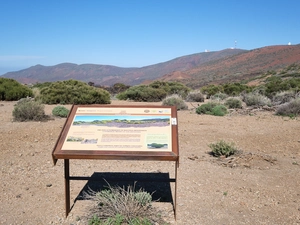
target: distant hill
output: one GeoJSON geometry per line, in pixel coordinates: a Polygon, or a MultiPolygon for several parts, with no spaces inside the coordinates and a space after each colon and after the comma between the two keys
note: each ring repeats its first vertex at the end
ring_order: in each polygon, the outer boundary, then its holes
{"type": "Polygon", "coordinates": [[[48,66],[38,65],[30,67],[30,68],[14,72],[9,72],[3,75],[3,77],[14,79],[22,83],[38,83],[49,81],[49,82],[72,79],[88,82],[93,82],[99,85],[112,85],[119,82],[128,85],[133,85],[140,84],[148,80],[154,80],[174,71],[183,71],[195,68],[207,62],[246,52],[246,50],[234,49],[227,49],[220,51],[194,54],[181,57],[165,62],[139,68],[125,68],[107,65],[85,64],[80,65],[69,63],[64,63],[53,66],[48,66]]]}
{"type": "Polygon", "coordinates": [[[180,72],[176,71],[165,75],[158,79],[164,81],[180,81],[191,87],[197,88],[209,84],[214,84],[239,81],[248,80],[268,71],[276,71],[284,68],[294,63],[300,64],[300,44],[297,45],[271,46],[260,48],[234,55],[233,56],[210,61],[192,69],[180,72]]]}
{"type": "Polygon", "coordinates": [[[97,85],[105,85],[109,86],[119,82],[128,85],[135,85],[150,82],[154,80],[175,81],[180,81],[192,87],[198,87],[212,83],[220,83],[232,81],[240,81],[244,79],[249,79],[269,70],[279,70],[293,63],[300,64],[300,45],[281,45],[279,46],[269,46],[252,50],[232,49],[227,49],[219,51],[199,53],[176,58],[169,61],[139,68],[125,68],[107,65],[87,64],[80,65],[69,63],[64,63],[53,66],[46,66],[38,65],[22,70],[15,72],[10,72],[3,75],[3,77],[14,79],[22,83],[39,83],[48,81],[52,82],[55,81],[72,79],[95,83],[97,85]]]}

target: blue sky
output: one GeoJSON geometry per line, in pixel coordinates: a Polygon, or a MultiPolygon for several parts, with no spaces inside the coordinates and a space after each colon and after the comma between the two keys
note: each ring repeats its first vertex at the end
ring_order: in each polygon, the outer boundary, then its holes
{"type": "Polygon", "coordinates": [[[208,1],[194,0],[56,0],[47,1],[35,0],[2,0],[0,4],[0,75],[10,71],[15,71],[39,64],[49,66],[67,62],[79,64],[89,63],[125,67],[142,67],[170,60],[174,58],[195,53],[205,52],[205,50],[216,51],[232,47],[248,50],[272,45],[299,44],[300,31],[299,27],[300,23],[299,14],[300,0],[212,0],[208,1]]]}

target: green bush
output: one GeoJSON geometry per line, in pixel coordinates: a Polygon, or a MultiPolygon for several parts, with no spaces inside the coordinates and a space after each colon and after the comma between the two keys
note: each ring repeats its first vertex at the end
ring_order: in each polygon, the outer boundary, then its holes
{"type": "Polygon", "coordinates": [[[59,81],[51,83],[52,84],[41,89],[39,99],[45,104],[110,104],[110,93],[102,89],[90,86],[87,84],[79,81],[73,80],[68,80],[66,81],[59,81]]]}
{"type": "Polygon", "coordinates": [[[204,104],[203,104],[196,109],[196,113],[199,114],[211,114],[212,110],[217,104],[216,102],[209,102],[204,104]]]}
{"type": "Polygon", "coordinates": [[[223,105],[219,104],[215,102],[208,102],[210,103],[203,104],[196,109],[196,113],[199,114],[205,114],[219,116],[224,116],[227,112],[227,108],[223,105]]]}
{"type": "Polygon", "coordinates": [[[167,106],[176,106],[177,108],[177,110],[184,110],[188,109],[188,106],[187,105],[181,97],[176,94],[172,94],[174,95],[168,96],[162,101],[162,105],[167,106]]]}
{"type": "Polygon", "coordinates": [[[150,87],[146,85],[140,85],[136,86],[133,86],[128,89],[124,92],[121,93],[116,96],[119,100],[131,100],[141,102],[159,102],[166,97],[167,93],[162,89],[158,89],[150,87]]]}
{"type": "Polygon", "coordinates": [[[211,147],[212,152],[211,152],[213,156],[218,157],[223,156],[227,157],[235,154],[238,150],[235,146],[234,143],[228,143],[223,140],[220,141],[215,143],[209,144],[210,149],[211,147]]]}
{"type": "Polygon", "coordinates": [[[189,88],[183,84],[178,82],[169,82],[159,81],[155,81],[150,84],[149,83],[149,87],[155,88],[156,89],[160,89],[164,90],[167,94],[168,95],[177,94],[183,98],[186,98],[187,94],[190,92],[190,88],[189,88]]]}
{"type": "Polygon", "coordinates": [[[221,85],[223,86],[223,92],[228,95],[231,96],[237,96],[241,93],[243,92],[247,92],[251,91],[252,88],[244,84],[239,83],[235,82],[237,83],[229,83],[221,85]]]}
{"type": "Polygon", "coordinates": [[[227,99],[226,98],[225,104],[229,109],[233,109],[242,108],[242,102],[239,98],[231,97],[227,99]]]}
{"type": "Polygon", "coordinates": [[[267,77],[265,86],[266,88],[266,95],[270,98],[271,98],[277,93],[281,91],[296,91],[300,89],[300,78],[281,79],[283,78],[276,76],[275,76],[273,76],[268,78],[267,77]]]}
{"type": "Polygon", "coordinates": [[[297,98],[287,103],[280,106],[279,107],[276,111],[276,114],[279,115],[288,116],[292,117],[299,116],[300,114],[300,98],[297,98]]]}
{"type": "Polygon", "coordinates": [[[53,108],[52,113],[54,116],[66,118],[68,115],[69,114],[69,110],[63,106],[55,106],[57,107],[53,108]]]}
{"type": "Polygon", "coordinates": [[[212,114],[210,115],[219,116],[223,116],[227,114],[227,108],[223,105],[218,105],[212,108],[212,114]]]}
{"type": "Polygon", "coordinates": [[[207,95],[206,99],[207,98],[208,100],[211,96],[216,94],[220,92],[223,92],[223,87],[219,85],[207,85],[209,86],[205,86],[201,88],[201,92],[207,95]]]}
{"type": "Polygon", "coordinates": [[[0,100],[5,101],[14,101],[22,99],[20,98],[33,97],[33,93],[31,89],[26,86],[21,84],[15,80],[6,78],[0,78],[0,100]]]}
{"type": "Polygon", "coordinates": [[[186,100],[188,102],[204,102],[204,95],[200,92],[202,91],[193,91],[191,92],[187,95],[186,100]]]}
{"type": "Polygon", "coordinates": [[[14,121],[20,121],[18,122],[29,121],[42,121],[47,119],[49,117],[45,115],[44,106],[44,105],[29,98],[25,98],[23,99],[22,99],[15,105],[12,113],[14,121]]]}
{"type": "Polygon", "coordinates": [[[266,106],[271,106],[271,100],[267,97],[258,93],[247,93],[243,95],[242,94],[243,100],[247,106],[255,106],[260,107],[258,106],[263,106],[268,105],[266,106]]]}
{"type": "Polygon", "coordinates": [[[184,98],[190,90],[189,88],[182,84],[177,82],[172,82],[154,81],[154,82],[148,85],[139,85],[128,88],[127,90],[123,92],[118,94],[116,97],[120,100],[130,100],[144,102],[158,102],[163,100],[167,95],[176,94],[180,95],[184,98]]]}

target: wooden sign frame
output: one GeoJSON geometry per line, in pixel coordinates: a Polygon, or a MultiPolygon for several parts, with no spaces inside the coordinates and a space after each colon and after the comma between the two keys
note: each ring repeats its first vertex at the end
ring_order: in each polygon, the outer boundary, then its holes
{"type": "Polygon", "coordinates": [[[175,106],[127,105],[73,105],[68,116],[52,152],[53,161],[55,166],[58,159],[64,159],[65,177],[66,217],[70,211],[70,180],[89,180],[85,177],[70,177],[69,164],[69,159],[88,159],[111,160],[139,160],[162,161],[175,161],[175,179],[170,179],[170,182],[175,182],[175,197],[174,210],[176,219],[177,173],[179,165],[178,125],[177,114],[177,110],[175,106]]]}

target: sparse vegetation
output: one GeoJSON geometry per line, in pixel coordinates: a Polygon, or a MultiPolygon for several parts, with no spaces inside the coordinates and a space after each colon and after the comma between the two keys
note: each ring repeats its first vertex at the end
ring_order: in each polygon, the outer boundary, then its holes
{"type": "Polygon", "coordinates": [[[5,101],[14,101],[22,99],[20,98],[33,97],[33,93],[31,89],[26,86],[21,84],[15,80],[6,78],[0,78],[0,100],[5,101]]]}
{"type": "Polygon", "coordinates": [[[223,156],[227,157],[233,155],[238,152],[238,150],[234,143],[230,143],[223,140],[221,140],[215,143],[209,144],[210,149],[212,150],[211,152],[213,156],[218,157],[223,156]]]}
{"type": "Polygon", "coordinates": [[[295,117],[300,115],[300,98],[297,98],[293,100],[280,106],[279,107],[276,112],[277,115],[287,116],[291,117],[295,117]]]}
{"type": "Polygon", "coordinates": [[[57,107],[53,108],[52,113],[54,116],[66,118],[68,116],[69,112],[69,111],[66,107],[62,106],[55,106],[57,107]]]}
{"type": "Polygon", "coordinates": [[[29,98],[25,98],[20,100],[19,100],[15,106],[13,111],[12,113],[14,121],[20,121],[18,122],[29,121],[42,121],[47,119],[49,117],[45,115],[44,107],[45,106],[40,103],[29,98]]]}
{"type": "Polygon", "coordinates": [[[90,212],[92,216],[89,221],[89,223],[94,225],[99,224],[140,224],[149,225],[153,224],[162,219],[157,216],[157,213],[151,205],[152,199],[152,195],[146,192],[141,189],[135,192],[135,186],[128,186],[127,189],[119,187],[120,186],[113,187],[109,185],[107,189],[97,192],[90,190],[89,193],[85,193],[85,198],[90,199],[95,203],[90,212]]]}
{"type": "Polygon", "coordinates": [[[176,106],[177,108],[177,110],[184,110],[188,109],[188,106],[187,105],[181,97],[176,94],[172,94],[174,95],[168,96],[162,101],[162,105],[167,106],[176,106]]]}
{"type": "Polygon", "coordinates": [[[45,104],[110,104],[110,93],[105,90],[98,88],[90,86],[87,84],[79,81],[73,80],[69,80],[63,81],[54,82],[47,86],[41,89],[39,99],[45,104]]]}

